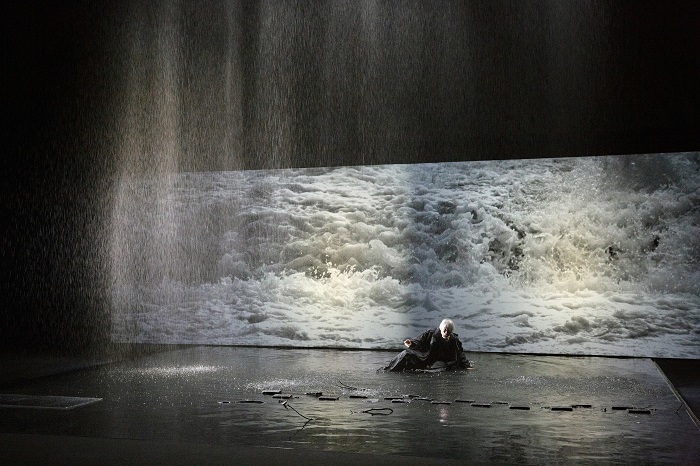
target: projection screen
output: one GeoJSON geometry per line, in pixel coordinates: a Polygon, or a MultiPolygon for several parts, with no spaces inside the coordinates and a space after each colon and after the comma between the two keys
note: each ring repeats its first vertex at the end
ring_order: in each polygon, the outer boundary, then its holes
{"type": "Polygon", "coordinates": [[[449,316],[467,351],[700,358],[700,157],[698,153],[645,155],[343,167],[257,171],[180,173],[160,177],[124,179],[120,182],[114,208],[111,251],[112,339],[117,342],[392,349],[449,316]]]}

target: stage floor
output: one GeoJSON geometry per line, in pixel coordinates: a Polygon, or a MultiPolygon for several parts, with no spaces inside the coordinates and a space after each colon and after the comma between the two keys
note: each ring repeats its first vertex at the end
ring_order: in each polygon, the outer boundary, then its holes
{"type": "MultiPolygon", "coordinates": [[[[653,360],[641,358],[572,357],[469,353],[476,369],[462,372],[414,373],[390,373],[376,372],[395,355],[389,352],[218,347],[197,346],[173,350],[112,364],[6,385],[0,394],[15,404],[0,408],[0,459],[41,459],[42,441],[48,455],[76,455],[76,449],[103,450],[104,456],[122,447],[177,456],[173,464],[181,464],[185,457],[174,447],[153,450],[152,445],[188,445],[205,464],[208,453],[231,461],[238,451],[238,463],[255,462],[267,455],[280,465],[318,457],[319,452],[351,462],[374,455],[388,460],[431,458],[476,463],[646,463],[700,464],[700,431],[653,360]],[[81,439],[72,450],[57,453],[57,444],[73,445],[81,439]]],[[[95,459],[99,452],[95,451],[83,458],[95,459]]]]}

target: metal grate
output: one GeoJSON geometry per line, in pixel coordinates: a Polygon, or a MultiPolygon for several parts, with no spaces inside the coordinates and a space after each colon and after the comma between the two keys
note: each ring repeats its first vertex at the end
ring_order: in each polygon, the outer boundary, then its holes
{"type": "Polygon", "coordinates": [[[0,408],[24,408],[47,409],[53,409],[66,410],[94,403],[102,400],[102,398],[79,397],[59,396],[29,395],[13,394],[0,394],[0,408]]]}

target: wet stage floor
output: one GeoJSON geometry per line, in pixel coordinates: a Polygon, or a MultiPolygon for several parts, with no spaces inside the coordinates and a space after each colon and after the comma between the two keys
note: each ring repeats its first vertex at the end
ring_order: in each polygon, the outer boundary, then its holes
{"type": "Polygon", "coordinates": [[[469,353],[476,369],[462,372],[422,373],[385,373],[376,371],[393,357],[393,352],[214,347],[191,347],[5,387],[2,394],[102,398],[72,409],[0,408],[0,432],[6,434],[36,434],[218,445],[251,445],[287,449],[438,458],[487,463],[646,463],[700,464],[700,432],[654,362],[644,358],[571,357],[469,353]]]}

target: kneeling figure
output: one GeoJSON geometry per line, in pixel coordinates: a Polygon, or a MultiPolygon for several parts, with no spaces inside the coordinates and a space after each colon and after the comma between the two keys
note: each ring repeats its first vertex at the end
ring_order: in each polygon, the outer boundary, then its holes
{"type": "Polygon", "coordinates": [[[388,371],[398,371],[450,369],[466,369],[471,368],[472,364],[463,353],[462,344],[454,330],[454,322],[449,319],[444,319],[437,328],[429,329],[413,340],[409,338],[403,342],[407,349],[398,354],[383,370],[388,371]]]}

